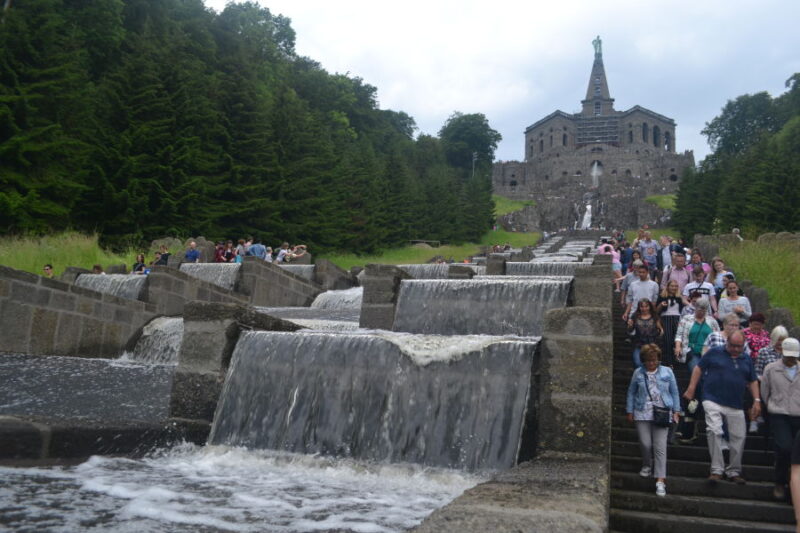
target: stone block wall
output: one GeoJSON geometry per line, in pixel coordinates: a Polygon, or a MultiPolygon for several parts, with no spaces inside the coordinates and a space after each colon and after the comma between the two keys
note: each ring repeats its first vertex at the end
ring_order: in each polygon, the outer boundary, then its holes
{"type": "Polygon", "coordinates": [[[58,355],[80,357],[116,357],[122,353],[129,337],[157,314],[157,307],[153,304],[120,298],[82,288],[63,282],[0,266],[0,352],[36,355],[58,355]]]}
{"type": "Polygon", "coordinates": [[[179,270],[163,266],[157,266],[152,268],[148,276],[144,292],[146,301],[155,305],[157,313],[163,315],[179,315],[183,313],[184,306],[189,302],[194,301],[247,304],[248,300],[247,296],[231,291],[197,278],[191,276],[179,270]]]}
{"type": "Polygon", "coordinates": [[[302,307],[309,306],[316,296],[324,291],[321,286],[283,269],[278,266],[255,257],[245,257],[241,267],[240,280],[237,286],[240,293],[247,296],[251,305],[258,306],[274,307],[295,306],[302,307]]]}
{"type": "Polygon", "coordinates": [[[325,290],[341,290],[351,288],[355,285],[354,277],[347,271],[339,267],[335,264],[325,259],[317,259],[315,263],[314,281],[318,284],[325,290]]]}
{"type": "Polygon", "coordinates": [[[251,308],[241,305],[222,303],[190,302],[184,308],[184,334],[175,374],[170,402],[170,416],[174,418],[199,420],[211,423],[233,351],[242,329],[255,329],[275,331],[295,331],[302,328],[298,325],[257,312],[251,308]]]}
{"type": "Polygon", "coordinates": [[[408,273],[397,267],[389,265],[368,264],[365,269],[365,274],[361,284],[364,288],[359,325],[363,328],[391,330],[394,322],[397,300],[400,284],[403,279],[414,279],[408,273]]]}

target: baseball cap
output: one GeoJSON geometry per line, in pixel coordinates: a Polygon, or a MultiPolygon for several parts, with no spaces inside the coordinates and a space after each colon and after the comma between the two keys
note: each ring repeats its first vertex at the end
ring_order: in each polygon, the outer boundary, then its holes
{"type": "Polygon", "coordinates": [[[798,339],[789,337],[785,339],[782,343],[782,355],[785,357],[800,357],[800,342],[798,339]]]}

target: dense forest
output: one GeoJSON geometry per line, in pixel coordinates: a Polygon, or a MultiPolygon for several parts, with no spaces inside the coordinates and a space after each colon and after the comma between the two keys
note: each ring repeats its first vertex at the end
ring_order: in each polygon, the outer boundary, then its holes
{"type": "Polygon", "coordinates": [[[683,178],[676,201],[675,224],[681,234],[689,237],[698,233],[728,233],[736,226],[751,239],[764,232],[800,231],[800,153],[800,73],[793,75],[786,83],[787,91],[774,99],[766,92],[741,96],[726,103],[720,114],[707,124],[702,133],[707,137],[713,152],[701,162],[698,169],[689,171],[683,178]]]}
{"type": "Polygon", "coordinates": [[[291,21],[254,3],[230,4],[220,14],[205,8],[201,0],[17,0],[6,3],[0,26],[0,233],[43,233],[67,228],[99,232],[105,245],[122,246],[168,235],[217,238],[256,235],[268,242],[304,242],[314,250],[369,251],[420,238],[457,242],[478,240],[492,223],[491,165],[500,136],[482,114],[453,113],[436,136],[416,135],[415,121],[404,112],[380,109],[376,89],[355,76],[328,73],[316,62],[295,52],[291,21]]]}

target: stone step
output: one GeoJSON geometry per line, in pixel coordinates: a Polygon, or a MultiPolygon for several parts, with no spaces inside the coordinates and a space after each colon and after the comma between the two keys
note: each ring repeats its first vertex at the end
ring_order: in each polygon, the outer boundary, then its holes
{"type": "MultiPolygon", "coordinates": [[[[635,428],[629,426],[627,427],[612,427],[612,441],[638,442],[638,435],[635,428]]],[[[751,450],[763,452],[770,451],[771,449],[766,437],[760,436],[752,436],[748,435],[745,442],[745,450],[751,450]]],[[[704,432],[700,431],[694,442],[686,444],[681,443],[681,445],[702,447],[707,449],[707,440],[704,432]]]]}
{"type": "Polygon", "coordinates": [[[787,524],[765,523],[746,520],[731,520],[715,518],[707,518],[700,520],[694,516],[681,516],[676,514],[654,513],[617,509],[612,508],[610,512],[610,527],[619,531],[642,533],[674,533],[678,531],[682,533],[714,533],[795,532],[795,526],[787,524]]]}
{"type": "MultiPolygon", "coordinates": [[[[673,476],[680,476],[700,478],[707,478],[710,473],[710,463],[707,461],[694,461],[670,459],[668,454],[667,465],[667,474],[673,476]]],[[[770,482],[774,481],[774,468],[770,466],[761,466],[744,464],[742,475],[745,479],[760,482],[770,482]]],[[[634,457],[611,455],[611,467],[613,471],[628,472],[638,472],[641,468],[641,461],[640,457],[634,457]]]]}
{"type": "MultiPolygon", "coordinates": [[[[721,482],[712,485],[704,478],[699,478],[676,476],[667,476],[667,494],[678,494],[686,496],[708,496],[720,498],[728,498],[740,500],[753,500],[773,502],[772,491],[774,486],[773,482],[760,482],[750,481],[745,485],[736,485],[735,483],[721,482]]],[[[654,491],[654,478],[642,478],[637,472],[627,472],[613,471],[611,486],[614,489],[648,492],[654,491]]],[[[787,502],[782,502],[787,506],[787,502]]]]}
{"type": "MultiPolygon", "coordinates": [[[[703,462],[709,463],[710,459],[708,449],[704,447],[694,446],[687,446],[679,445],[668,445],[667,456],[670,459],[703,462]]],[[[766,466],[774,466],[774,452],[768,452],[749,450],[745,450],[743,457],[743,465],[766,466]]],[[[641,457],[640,448],[638,442],[612,442],[611,453],[618,456],[637,457],[641,457]]]]}
{"type": "Polygon", "coordinates": [[[644,512],[656,512],[698,517],[756,521],[766,523],[794,524],[794,512],[791,506],[781,503],[752,500],[734,500],[726,498],[718,498],[707,495],[701,496],[686,496],[670,490],[668,484],[666,497],[660,497],[655,495],[654,491],[645,493],[641,492],[615,489],[611,491],[611,506],[616,509],[621,509],[644,512]]]}

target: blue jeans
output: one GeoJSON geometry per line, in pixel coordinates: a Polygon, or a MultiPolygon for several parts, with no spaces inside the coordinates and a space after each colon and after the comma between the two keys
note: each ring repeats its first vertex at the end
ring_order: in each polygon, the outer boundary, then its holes
{"type": "Polygon", "coordinates": [[[641,346],[636,346],[633,351],[632,356],[633,363],[634,365],[634,369],[641,367],[642,367],[642,363],[640,355],[641,350],[641,346]]]}

